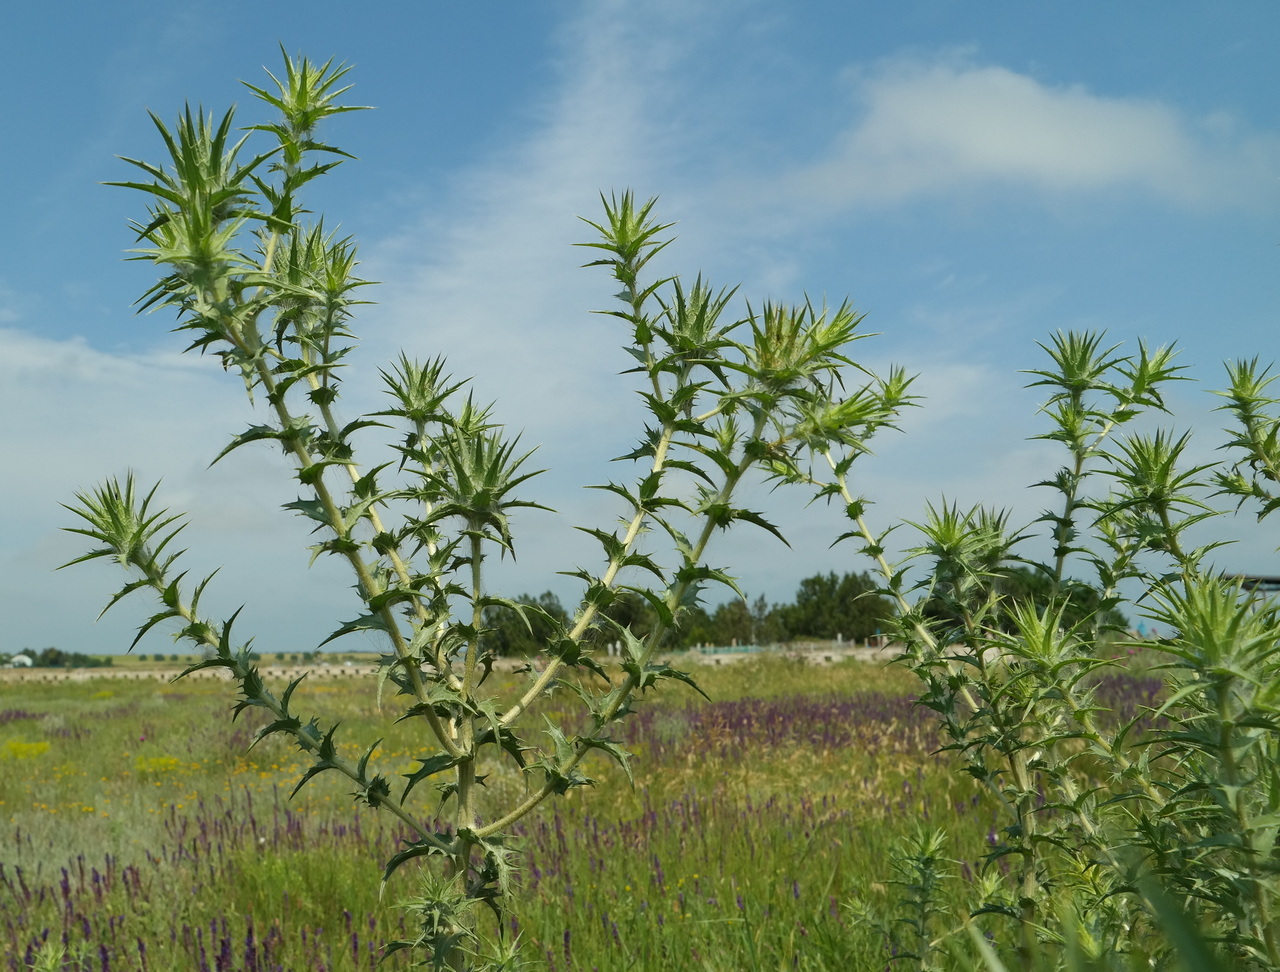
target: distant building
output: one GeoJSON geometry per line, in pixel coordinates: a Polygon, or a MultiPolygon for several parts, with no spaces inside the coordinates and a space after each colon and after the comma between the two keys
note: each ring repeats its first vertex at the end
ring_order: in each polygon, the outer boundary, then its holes
{"type": "Polygon", "coordinates": [[[33,663],[32,658],[25,654],[19,653],[11,658],[8,664],[10,668],[25,667],[32,667],[33,663]]]}
{"type": "Polygon", "coordinates": [[[1228,574],[1227,578],[1239,581],[1242,587],[1250,592],[1268,594],[1280,593],[1280,577],[1274,576],[1239,574],[1228,574]]]}

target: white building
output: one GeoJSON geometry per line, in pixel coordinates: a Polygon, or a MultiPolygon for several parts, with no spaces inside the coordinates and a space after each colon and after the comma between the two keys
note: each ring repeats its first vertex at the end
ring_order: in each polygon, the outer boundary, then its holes
{"type": "Polygon", "coordinates": [[[32,667],[33,663],[32,658],[25,654],[19,653],[11,658],[8,664],[10,668],[25,667],[32,667]]]}

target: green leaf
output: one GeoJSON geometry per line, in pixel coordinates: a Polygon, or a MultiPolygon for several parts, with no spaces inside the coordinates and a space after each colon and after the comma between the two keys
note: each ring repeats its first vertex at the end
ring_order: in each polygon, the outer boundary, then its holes
{"type": "Polygon", "coordinates": [[[338,770],[336,747],[333,741],[333,737],[338,727],[336,723],[323,737],[319,745],[315,763],[306,770],[290,794],[290,800],[312,779],[323,772],[331,770],[338,770]]]}
{"type": "Polygon", "coordinates": [[[384,886],[391,876],[401,865],[419,857],[433,855],[447,856],[453,852],[454,837],[446,832],[415,840],[405,840],[406,848],[391,856],[384,868],[382,882],[384,886]]]}
{"type": "Polygon", "coordinates": [[[625,547],[621,539],[614,533],[610,533],[600,529],[583,527],[574,527],[578,530],[596,538],[600,542],[607,560],[611,563],[621,560],[625,554],[625,547]]]}
{"type": "Polygon", "coordinates": [[[141,625],[129,646],[130,652],[138,643],[153,627],[159,623],[172,618],[177,618],[181,616],[178,611],[170,609],[154,615],[141,625]]]}
{"type": "Polygon", "coordinates": [[[460,760],[446,753],[439,753],[425,758],[421,757],[416,759],[420,764],[418,769],[411,773],[402,774],[408,781],[405,786],[401,797],[402,801],[406,799],[414,787],[419,783],[458,764],[460,760]]]}
{"type": "Polygon", "coordinates": [[[325,526],[334,527],[322,502],[318,500],[306,500],[300,499],[282,505],[282,509],[295,510],[325,526]]]}
{"type": "Polygon", "coordinates": [[[627,751],[613,740],[602,737],[588,737],[582,739],[583,745],[590,749],[599,749],[614,759],[622,768],[630,785],[634,788],[634,779],[630,762],[634,754],[627,751]]]}
{"type": "Polygon", "coordinates": [[[269,736],[278,732],[295,735],[301,730],[301,720],[294,716],[287,716],[277,719],[260,729],[255,734],[247,748],[251,750],[261,741],[269,736]]]}
{"type": "Polygon", "coordinates": [[[246,431],[234,437],[230,443],[211,461],[210,466],[214,465],[227,455],[244,445],[256,441],[271,440],[282,441],[283,433],[274,427],[265,425],[256,425],[251,427],[246,431]]]}
{"type": "Polygon", "coordinates": [[[744,509],[733,509],[731,516],[731,520],[741,520],[758,526],[772,534],[789,547],[790,545],[777,527],[765,519],[762,514],[744,509]]]}
{"type": "Polygon", "coordinates": [[[364,630],[389,631],[388,625],[384,617],[380,614],[370,614],[362,615],[343,624],[335,631],[320,643],[320,647],[338,638],[356,631],[364,630]]]}
{"type": "Polygon", "coordinates": [[[646,674],[652,676],[654,684],[659,679],[670,679],[682,682],[690,687],[708,701],[711,701],[710,697],[704,692],[689,673],[673,668],[668,665],[652,665],[647,667],[646,674]]]}
{"type": "Polygon", "coordinates": [[[685,598],[681,597],[681,606],[692,606],[696,601],[696,593],[695,588],[700,588],[705,581],[710,581],[727,587],[735,593],[741,599],[745,600],[746,596],[738,587],[734,578],[721,570],[704,565],[687,563],[676,571],[674,584],[686,587],[694,594],[694,600],[690,601],[685,598]]]}
{"type": "Polygon", "coordinates": [[[624,585],[619,589],[632,592],[645,599],[653,610],[658,619],[664,628],[671,628],[674,624],[674,615],[665,598],[658,593],[646,587],[628,585],[624,585]]]}

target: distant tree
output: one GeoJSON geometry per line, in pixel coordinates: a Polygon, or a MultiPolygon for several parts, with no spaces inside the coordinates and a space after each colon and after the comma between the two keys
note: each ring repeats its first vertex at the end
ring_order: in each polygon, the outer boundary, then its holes
{"type": "Polygon", "coordinates": [[[776,605],[771,607],[762,593],[751,605],[750,614],[752,627],[751,642],[760,645],[775,644],[786,640],[786,633],[776,605]]]}
{"type": "Polygon", "coordinates": [[[677,628],[672,640],[677,647],[688,648],[704,644],[718,644],[719,640],[712,617],[702,605],[698,604],[687,609],[678,621],[677,628]]]}
{"type": "MultiPolygon", "coordinates": [[[[1030,566],[1004,564],[994,569],[995,577],[992,587],[995,593],[1013,603],[1029,601],[1041,611],[1053,604],[1062,604],[1062,625],[1069,629],[1087,619],[1109,628],[1122,630],[1128,627],[1128,618],[1114,606],[1104,606],[1100,593],[1092,586],[1067,578],[1054,589],[1052,578],[1043,570],[1030,566]]],[[[935,589],[935,597],[926,605],[925,612],[932,619],[943,620],[949,617],[959,626],[960,620],[949,607],[951,599],[949,590],[935,589]]],[[[1012,632],[1013,624],[1007,617],[999,624],[1003,629],[1012,632]]]]}
{"type": "Polygon", "coordinates": [[[877,587],[865,573],[847,573],[842,576],[832,573],[811,576],[801,581],[794,604],[781,607],[776,612],[789,638],[807,637],[821,639],[833,639],[840,636],[848,640],[864,639],[882,629],[894,612],[890,601],[875,593],[877,587]]]}
{"type": "Polygon", "coordinates": [[[487,630],[484,636],[486,646],[503,656],[520,656],[535,653],[544,647],[557,625],[564,626],[568,620],[568,616],[557,596],[550,590],[535,598],[522,594],[512,600],[537,609],[520,614],[508,607],[491,606],[484,609],[484,623],[487,630]]]}
{"type": "MultiPolygon", "coordinates": [[[[657,622],[656,615],[647,601],[637,593],[630,591],[622,591],[601,613],[617,625],[628,628],[635,637],[642,640],[646,639],[653,630],[657,622]]],[[[600,628],[599,637],[606,642],[616,640],[616,635],[611,626],[605,625],[600,628]]]]}
{"type": "Polygon", "coordinates": [[[48,647],[38,652],[24,651],[32,660],[34,666],[60,668],[80,668],[109,667],[113,665],[112,659],[88,655],[76,652],[67,652],[55,647],[48,647]]]}
{"type": "Polygon", "coordinates": [[[778,615],[779,606],[770,606],[765,595],[760,595],[748,606],[747,601],[739,600],[723,603],[710,612],[700,605],[687,610],[672,641],[673,646],[687,648],[702,644],[725,646],[733,643],[763,645],[774,644],[785,640],[785,629],[778,615]]]}
{"type": "Polygon", "coordinates": [[[749,644],[753,643],[753,621],[750,609],[743,600],[734,600],[718,605],[712,617],[713,626],[716,633],[716,643],[720,645],[749,644]]]}
{"type": "MultiPolygon", "coordinates": [[[[1086,619],[1098,620],[1105,626],[1120,629],[1128,628],[1128,619],[1116,607],[1104,607],[1100,593],[1093,586],[1068,579],[1059,586],[1056,597],[1063,603],[1062,619],[1065,627],[1071,628],[1086,619]]],[[[1038,608],[1043,609],[1051,603],[1055,596],[1051,577],[1043,571],[1022,565],[1005,569],[996,586],[998,593],[1015,598],[1030,598],[1038,608]]]]}
{"type": "Polygon", "coordinates": [[[33,656],[33,664],[42,667],[70,667],[70,660],[66,653],[55,647],[46,647],[33,656]]]}

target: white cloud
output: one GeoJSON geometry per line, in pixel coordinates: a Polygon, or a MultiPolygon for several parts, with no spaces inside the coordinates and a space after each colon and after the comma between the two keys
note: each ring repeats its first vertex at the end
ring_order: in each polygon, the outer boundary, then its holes
{"type": "Polygon", "coordinates": [[[836,139],[828,157],[794,176],[796,190],[845,205],[887,204],[979,186],[1005,185],[1055,193],[1075,193],[1117,188],[1137,189],[1189,206],[1256,203],[1260,197],[1276,199],[1280,138],[1242,131],[1222,115],[1195,120],[1156,100],[1096,95],[1081,85],[1053,86],[1002,67],[899,59],[855,80],[855,92],[862,109],[860,118],[836,139]]]}
{"type": "MultiPolygon", "coordinates": [[[[736,147],[699,146],[725,165],[688,165],[689,133],[666,110],[683,96],[681,58],[709,35],[675,4],[663,5],[658,24],[635,29],[623,3],[590,4],[564,31],[559,84],[532,108],[528,127],[456,180],[446,196],[394,238],[365,246],[368,276],[388,281],[362,320],[368,339],[353,362],[349,408],[370,408],[374,368],[403,348],[423,358],[445,353],[456,375],[475,375],[478,397],[498,399],[498,415],[543,449],[531,464],[554,469],[526,492],[566,512],[563,519],[532,512],[516,523],[520,564],[500,566],[493,575],[508,591],[554,589],[572,597],[573,584],[548,572],[598,562],[597,550],[569,524],[606,525],[616,510],[604,494],[576,487],[626,475],[605,460],[628,448],[643,419],[620,347],[623,323],[591,314],[614,290],[603,271],[578,268],[592,254],[571,247],[592,234],[573,214],[597,218],[599,189],[663,190],[670,214],[700,219],[672,250],[681,267],[721,264],[752,275],[751,296],[787,290],[798,273],[795,241],[824,220],[800,213],[778,225],[783,175],[747,187],[729,159],[736,147]]],[[[0,329],[0,405],[12,420],[6,434],[6,463],[20,474],[0,478],[0,503],[31,514],[8,522],[1,595],[24,608],[0,611],[22,643],[86,646],[84,630],[119,579],[108,571],[49,575],[50,568],[84,550],[77,539],[57,532],[71,489],[135,467],[146,483],[164,476],[164,502],[192,510],[193,575],[225,562],[230,568],[214,587],[231,610],[246,601],[245,635],[257,628],[264,651],[310,648],[355,606],[332,604],[350,583],[333,563],[305,572],[306,526],[277,508],[294,495],[285,463],[264,447],[244,450],[211,471],[204,467],[231,433],[248,423],[241,385],[211,361],[165,352],[130,357],[0,329]]],[[[1051,87],[1003,68],[900,61],[856,81],[864,112],[823,158],[790,177],[792,191],[841,205],[890,204],[978,187],[1015,185],[1057,194],[1139,187],[1180,204],[1219,204],[1270,192],[1276,144],[1217,118],[1200,124],[1157,102],[1099,96],[1079,87],[1051,87]]],[[[1014,507],[1024,523],[1044,500],[1025,488],[1050,473],[1057,460],[1049,445],[1023,441],[1034,429],[1034,395],[1020,388],[1025,379],[974,354],[975,344],[994,344],[1044,303],[1043,293],[943,315],[922,303],[906,308],[931,346],[908,350],[928,400],[904,420],[905,436],[887,435],[859,475],[878,524],[919,518],[925,498],[1014,507]]],[[[740,574],[747,591],[788,598],[797,580],[820,570],[862,569],[852,547],[827,548],[843,527],[837,510],[804,506],[804,495],[776,496],[761,486],[744,501],[775,516],[794,545],[789,551],[763,533],[742,530],[721,539],[711,558],[740,574]]],[[[129,614],[90,635],[101,648],[127,631],[129,614]]]]}
{"type": "Polygon", "coordinates": [[[537,108],[531,133],[459,178],[446,202],[405,232],[368,250],[371,271],[392,283],[380,288],[378,317],[382,335],[369,350],[382,359],[401,347],[418,356],[446,355],[455,374],[475,377],[479,395],[500,400],[500,407],[513,423],[528,428],[534,441],[546,441],[590,415],[594,422],[610,420],[618,400],[614,376],[627,362],[617,351],[620,323],[589,312],[608,303],[612,288],[604,271],[579,269],[596,255],[573,246],[596,235],[575,214],[601,220],[598,192],[649,182],[655,137],[644,102],[656,95],[656,85],[643,89],[631,82],[639,55],[626,37],[628,18],[616,15],[616,4],[601,4],[565,31],[561,86],[537,108]],[[518,385],[522,401],[509,400],[513,384],[518,385]]]}
{"type": "MultiPolygon", "coordinates": [[[[550,572],[599,564],[599,548],[570,525],[607,526],[620,510],[609,496],[580,487],[630,476],[630,468],[606,460],[630,449],[646,420],[631,377],[617,374],[634,362],[619,349],[626,336],[624,323],[589,311],[608,306],[617,287],[602,270],[579,267],[597,254],[572,247],[594,235],[574,214],[600,221],[598,192],[633,187],[642,200],[654,189],[664,193],[660,216],[690,216],[682,197],[705,216],[719,210],[701,229],[687,227],[655,275],[671,272],[670,258],[683,268],[703,266],[726,246],[736,251],[773,239],[776,227],[757,219],[758,236],[744,235],[743,216],[752,203],[702,167],[680,164],[700,136],[670,118],[669,105],[691,95],[681,86],[681,58],[707,41],[706,23],[679,4],[657,4],[640,30],[616,3],[583,6],[581,16],[564,30],[558,89],[540,107],[536,125],[457,180],[448,197],[396,238],[366,249],[370,275],[382,279],[375,327],[382,335],[362,352],[377,361],[403,348],[421,357],[445,353],[456,376],[474,375],[478,396],[498,401],[497,415],[541,449],[532,464],[553,470],[529,485],[528,493],[561,511],[562,518],[530,513],[517,524],[518,565],[505,564],[492,575],[512,590],[536,592],[551,586],[567,599],[576,596],[575,583],[550,572]]],[[[811,574],[831,538],[842,529],[825,509],[802,510],[808,498],[801,491],[782,498],[761,487],[747,502],[827,539],[788,551],[764,533],[744,528],[718,540],[711,560],[732,564],[754,591],[789,597],[791,579],[811,574]]],[[[752,281],[752,297],[784,288],[796,272],[790,256],[778,261],[751,251],[749,262],[762,265],[752,281]]],[[[852,559],[842,550],[827,555],[833,564],[852,559]]]]}
{"type": "Polygon", "coordinates": [[[132,444],[127,462],[147,464],[163,457],[165,464],[181,454],[190,432],[208,433],[207,418],[199,407],[221,397],[217,363],[163,351],[140,355],[120,355],[97,351],[81,339],[50,340],[22,331],[0,329],[0,399],[7,416],[20,416],[6,428],[6,448],[12,458],[18,449],[23,476],[4,479],[2,489],[37,496],[46,484],[73,481],[82,467],[119,468],[125,442],[132,444]],[[195,407],[190,411],[173,407],[175,400],[195,407]]]}
{"type": "MultiPolygon", "coordinates": [[[[560,32],[557,85],[531,105],[529,127],[457,177],[447,195],[396,235],[365,247],[368,275],[386,281],[377,294],[379,305],[364,315],[371,336],[360,354],[363,361],[387,361],[402,349],[419,359],[444,355],[454,376],[472,378],[477,399],[497,402],[496,416],[540,450],[531,463],[552,470],[529,487],[577,523],[599,511],[599,497],[578,488],[622,474],[606,460],[631,448],[645,418],[631,379],[618,374],[635,363],[621,348],[629,336],[624,322],[592,311],[613,306],[617,285],[605,269],[581,267],[604,254],[573,245],[599,238],[578,216],[602,222],[600,195],[633,187],[642,202],[653,188],[678,182],[670,158],[680,140],[663,119],[662,107],[674,93],[671,73],[700,35],[690,24],[702,15],[677,4],[660,4],[648,12],[648,29],[639,29],[624,3],[587,4],[560,32]]],[[[560,524],[558,541],[548,534],[546,542],[573,557],[594,557],[595,551],[560,524]]],[[[534,543],[521,548],[521,561],[543,559],[534,543]]],[[[544,533],[553,529],[546,517],[531,529],[544,533]]]]}
{"type": "MultiPolygon", "coordinates": [[[[692,267],[722,240],[742,252],[772,238],[778,193],[742,193],[734,179],[668,168],[661,157],[681,136],[656,119],[679,80],[661,28],[639,36],[609,8],[589,8],[566,33],[560,87],[541,107],[537,124],[460,179],[436,213],[371,251],[372,275],[393,282],[382,287],[378,340],[365,353],[383,359],[401,344],[419,355],[447,354],[457,375],[476,374],[480,396],[498,398],[499,415],[543,448],[535,462],[556,472],[529,488],[565,513],[565,518],[527,516],[520,564],[497,575],[517,589],[572,588],[545,571],[595,561],[596,551],[572,532],[568,524],[608,521],[607,504],[573,487],[626,474],[602,460],[625,449],[641,418],[627,380],[615,375],[624,366],[616,322],[586,313],[608,297],[602,273],[577,268],[590,253],[571,249],[587,229],[572,214],[595,215],[598,188],[653,184],[688,195],[712,224],[680,239],[678,261],[692,267]]],[[[1139,185],[1182,203],[1204,201],[1218,191],[1205,176],[1231,148],[1269,150],[1265,140],[1201,131],[1173,110],[1153,102],[1099,97],[1077,87],[1054,89],[1006,69],[900,62],[858,82],[866,113],[823,161],[796,178],[806,189],[846,204],[894,201],[981,184],[1014,183],[1057,193],[1139,185]]],[[[945,313],[920,305],[909,310],[935,337],[927,349],[912,348],[910,366],[924,373],[918,389],[929,398],[905,419],[906,436],[888,436],[866,465],[866,490],[882,523],[919,518],[926,499],[1010,507],[1019,523],[1031,520],[1047,498],[1026,489],[1057,468],[1053,448],[1024,438],[1041,430],[1033,420],[1036,397],[1010,368],[972,362],[976,346],[1007,333],[1049,298],[1034,292],[991,306],[945,313]]],[[[850,570],[861,563],[850,548],[826,549],[842,528],[836,513],[761,489],[746,502],[771,511],[796,546],[790,552],[765,535],[743,530],[719,541],[713,560],[733,565],[749,589],[785,598],[788,584],[817,570],[850,570]]],[[[795,271],[786,255],[760,270],[772,287],[783,290],[795,271]]]]}
{"type": "MultiPolygon", "coordinates": [[[[607,523],[613,514],[601,494],[577,487],[609,479],[608,458],[629,448],[643,421],[628,380],[616,377],[630,362],[619,348],[620,322],[590,314],[616,289],[603,272],[579,269],[592,255],[571,245],[592,235],[574,213],[598,218],[598,190],[644,183],[663,141],[647,107],[661,85],[629,80],[679,54],[672,44],[638,45],[619,4],[600,4],[569,25],[564,36],[563,83],[537,108],[527,136],[459,178],[452,201],[397,238],[367,249],[368,275],[396,282],[379,289],[380,305],[362,317],[368,340],[352,364],[345,412],[373,408],[377,368],[401,348],[425,358],[444,353],[458,376],[476,375],[477,397],[499,400],[499,416],[546,450],[529,464],[557,469],[523,492],[569,511],[571,522],[607,523]]],[[[356,609],[342,597],[351,582],[337,566],[322,560],[307,571],[307,526],[278,507],[297,495],[285,462],[265,446],[249,446],[208,471],[205,466],[232,434],[251,423],[238,377],[221,373],[216,361],[166,352],[137,356],[102,353],[82,341],[49,341],[21,331],[0,331],[0,394],[6,414],[31,417],[5,434],[10,467],[28,471],[0,481],[0,503],[31,511],[0,551],[8,635],[22,644],[118,648],[147,606],[121,607],[95,628],[90,622],[123,577],[102,563],[52,575],[53,567],[83,552],[89,542],[57,531],[73,518],[57,507],[76,490],[134,468],[145,484],[164,478],[158,498],[164,505],[190,511],[191,576],[228,566],[210,589],[214,613],[225,614],[245,602],[242,635],[258,634],[263,651],[311,648],[356,609]]],[[[522,591],[557,582],[547,572],[596,560],[592,542],[552,516],[533,513],[517,521],[520,566],[538,565],[533,578],[500,564],[492,576],[522,591]]]]}
{"type": "MultiPolygon", "coordinates": [[[[0,414],[5,415],[5,475],[0,478],[0,509],[6,510],[4,540],[0,550],[0,615],[5,621],[4,643],[37,647],[53,644],[77,650],[119,650],[130,641],[132,627],[155,610],[140,597],[118,608],[96,627],[93,620],[126,575],[105,562],[54,573],[55,568],[95,547],[94,541],[60,531],[79,522],[61,506],[108,477],[134,473],[144,490],[162,480],[155,503],[191,515],[181,544],[192,548],[183,563],[197,577],[225,564],[229,569],[210,587],[209,606],[221,616],[248,602],[246,629],[257,625],[266,643],[294,650],[310,647],[334,626],[333,593],[350,583],[338,580],[323,597],[306,569],[307,528],[278,507],[298,494],[282,457],[263,447],[247,447],[210,470],[206,466],[232,435],[253,422],[238,377],[223,374],[216,361],[164,351],[133,355],[102,353],[80,340],[50,340],[19,331],[0,329],[0,414]],[[310,606],[311,621],[298,623],[300,606],[310,606]]],[[[151,650],[169,649],[164,637],[153,637],[151,650]]]]}

